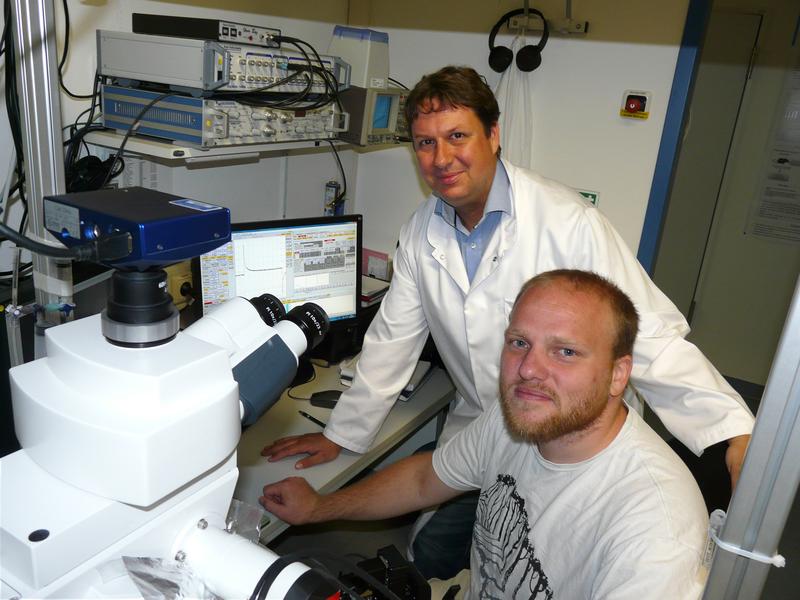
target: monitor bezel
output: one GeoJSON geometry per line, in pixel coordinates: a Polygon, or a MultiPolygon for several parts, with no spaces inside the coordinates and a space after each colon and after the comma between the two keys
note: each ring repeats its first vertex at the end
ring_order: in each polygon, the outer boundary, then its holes
{"type": "MultiPolygon", "coordinates": [[[[241,231],[277,229],[289,227],[324,225],[343,223],[355,223],[357,235],[356,262],[356,292],[355,315],[331,321],[330,325],[332,330],[342,327],[351,327],[358,322],[362,310],[361,303],[361,291],[363,235],[363,214],[346,214],[345,215],[325,216],[281,219],[235,223],[231,223],[231,234],[241,231]]],[[[195,290],[195,300],[193,304],[192,316],[194,321],[203,317],[203,303],[200,264],[200,256],[192,259],[191,268],[195,290]]],[[[269,294],[269,289],[264,291],[269,294]]]]}

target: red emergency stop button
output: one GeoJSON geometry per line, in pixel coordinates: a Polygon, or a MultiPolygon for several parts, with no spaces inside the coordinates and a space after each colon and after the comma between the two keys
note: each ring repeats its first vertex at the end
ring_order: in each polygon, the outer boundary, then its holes
{"type": "Polygon", "coordinates": [[[650,105],[650,100],[651,96],[649,92],[636,90],[625,90],[622,99],[622,103],[619,109],[620,116],[623,117],[641,120],[645,120],[649,117],[650,105]]]}
{"type": "Polygon", "coordinates": [[[634,96],[632,95],[627,97],[626,104],[626,110],[631,113],[643,112],[645,108],[646,100],[643,96],[634,96]]]}

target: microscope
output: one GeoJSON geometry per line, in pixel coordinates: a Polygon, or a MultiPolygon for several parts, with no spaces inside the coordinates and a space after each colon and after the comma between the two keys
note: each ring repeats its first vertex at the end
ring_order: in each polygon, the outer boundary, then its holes
{"type": "Polygon", "coordinates": [[[243,426],[253,423],[277,400],[294,375],[300,355],[317,344],[327,331],[328,319],[321,307],[308,303],[285,313],[282,303],[267,294],[253,299],[234,298],[181,332],[162,267],[206,252],[230,240],[229,210],[139,187],[47,197],[44,202],[46,228],[68,247],[114,238],[127,246],[124,253],[103,263],[113,268],[110,297],[103,313],[56,326],[46,330],[46,357],[15,367],[10,372],[15,429],[22,449],[0,460],[0,597],[128,597],[139,594],[120,564],[122,556],[161,559],[200,578],[211,597],[327,598],[340,588],[325,572],[298,562],[286,562],[270,551],[226,530],[226,519],[237,479],[236,449],[243,426]]]}

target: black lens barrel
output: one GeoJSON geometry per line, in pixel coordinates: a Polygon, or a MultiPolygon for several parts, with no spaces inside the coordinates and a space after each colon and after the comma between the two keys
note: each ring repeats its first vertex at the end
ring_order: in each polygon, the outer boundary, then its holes
{"type": "Polygon", "coordinates": [[[327,333],[330,327],[330,323],[327,315],[323,309],[317,305],[309,302],[291,309],[285,318],[297,325],[305,335],[307,342],[307,352],[316,347],[327,333]]]}

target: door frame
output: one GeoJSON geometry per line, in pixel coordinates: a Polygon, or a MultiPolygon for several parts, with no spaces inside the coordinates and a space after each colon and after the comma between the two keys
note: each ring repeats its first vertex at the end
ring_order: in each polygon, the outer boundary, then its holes
{"type": "Polygon", "coordinates": [[[699,66],[702,47],[711,13],[712,0],[690,0],[680,48],[678,56],[660,144],[638,250],[637,258],[649,275],[653,275],[656,257],[660,243],[669,199],[683,135],[696,76],[699,66]]]}

